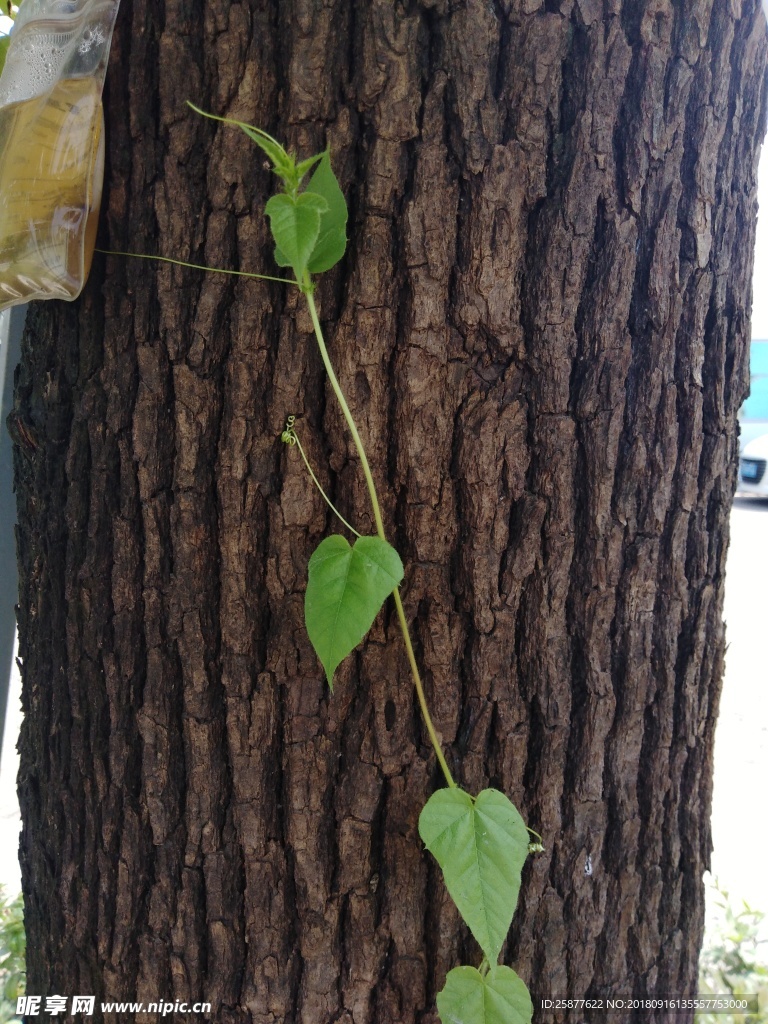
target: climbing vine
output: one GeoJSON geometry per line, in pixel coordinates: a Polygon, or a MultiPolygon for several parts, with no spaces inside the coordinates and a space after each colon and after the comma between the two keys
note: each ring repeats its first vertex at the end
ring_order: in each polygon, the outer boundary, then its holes
{"type": "MultiPolygon", "coordinates": [[[[347,206],[327,150],[298,162],[268,133],[238,121],[213,118],[241,128],[265,154],[281,186],[266,204],[277,266],[293,273],[291,278],[256,274],[246,275],[296,286],[306,302],[323,363],[356,449],[366,483],[376,529],[375,535],[363,536],[341,516],[320,485],[298,437],[293,416],[288,418],[281,440],[298,450],[315,486],[345,529],[356,538],[351,543],[340,533],[322,539],[309,561],[305,601],[305,619],[308,635],[332,689],[336,667],[363,640],[387,598],[393,598],[423,720],[447,786],[432,794],[419,817],[419,835],[441,868],[447,890],[484,954],[480,967],[460,966],[450,971],[436,1002],[442,1024],[530,1024],[533,1010],[529,991],[514,970],[497,962],[517,905],[523,865],[529,852],[542,849],[538,834],[529,829],[505,793],[490,788],[474,796],[458,787],[451,774],[430,716],[399,590],[405,572],[399,554],[387,540],[375,483],[359,432],[329,358],[316,304],[314,277],[336,266],[346,251],[347,206]]],[[[205,117],[214,116],[192,107],[205,117]]]]}

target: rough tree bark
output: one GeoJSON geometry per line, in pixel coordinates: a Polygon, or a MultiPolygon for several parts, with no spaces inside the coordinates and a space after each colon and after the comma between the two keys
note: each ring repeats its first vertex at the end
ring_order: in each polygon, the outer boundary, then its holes
{"type": "MultiPolygon", "coordinates": [[[[272,253],[261,208],[273,182],[246,136],[192,115],[184,100],[264,127],[304,154],[330,142],[351,210],[349,256],[318,290],[333,357],[366,441],[392,535],[407,565],[405,595],[436,720],[458,778],[471,791],[490,783],[508,793],[547,846],[530,864],[507,954],[538,996],[691,994],[703,921],[702,874],[708,864],[713,735],[723,658],[723,572],[737,448],[736,412],[746,392],[757,154],[766,123],[766,27],[759,0],[412,0],[253,0],[249,3],[124,0],[107,79],[108,166],[100,245],[269,272],[272,253]]],[[[343,513],[370,531],[365,488],[300,304],[281,287],[100,256],[82,300],[34,309],[17,378],[16,413],[27,429],[17,451],[24,711],[20,777],[30,993],[95,993],[98,998],[208,1000],[221,1024],[403,1024],[435,1021],[434,995],[459,954],[476,955],[416,834],[417,814],[440,778],[423,733],[391,608],[341,671],[331,699],[301,620],[307,556],[333,523],[295,454],[277,441],[287,414],[296,414],[301,438],[343,513]]],[[[625,1014],[612,1020],[663,1020],[665,1014],[625,1014]]]]}

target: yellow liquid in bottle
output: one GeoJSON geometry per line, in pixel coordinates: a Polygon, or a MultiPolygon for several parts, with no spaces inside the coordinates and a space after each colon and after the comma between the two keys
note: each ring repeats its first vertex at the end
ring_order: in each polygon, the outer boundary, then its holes
{"type": "Polygon", "coordinates": [[[49,94],[0,108],[0,309],[34,298],[74,299],[81,290],[90,267],[97,226],[103,164],[103,121],[100,86],[88,78],[61,80],[49,94]]]}

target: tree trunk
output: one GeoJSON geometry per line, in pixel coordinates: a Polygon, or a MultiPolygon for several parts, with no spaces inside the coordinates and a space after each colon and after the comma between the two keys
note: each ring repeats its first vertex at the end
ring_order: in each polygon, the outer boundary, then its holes
{"type": "MultiPolygon", "coordinates": [[[[351,211],[348,256],[317,290],[330,351],[369,452],[389,531],[406,565],[404,597],[433,712],[458,781],[472,792],[490,784],[508,793],[547,848],[529,862],[506,956],[540,998],[694,995],[710,837],[713,738],[723,660],[723,575],[737,454],[737,411],[746,393],[757,156],[766,121],[766,25],[759,0],[422,0],[295,0],[200,4],[123,0],[107,81],[108,163],[100,245],[273,274],[264,203],[275,183],[245,135],[192,114],[184,101],[263,127],[305,156],[329,143],[351,211]]],[[[330,496],[363,533],[373,530],[363,478],[299,300],[284,286],[99,255],[80,302],[37,306],[29,318],[15,410],[26,431],[16,451],[25,723],[21,741],[22,858],[32,995],[95,993],[97,1022],[102,1000],[208,1001],[219,1024],[433,1024],[435,996],[453,963],[480,961],[416,832],[419,810],[441,780],[420,719],[392,608],[387,604],[368,641],[341,667],[331,696],[302,624],[307,557],[334,523],[296,454],[278,440],[288,413],[330,496]]],[[[611,1021],[692,1021],[692,1014],[626,1010],[611,1021]]],[[[537,1012],[536,1021],[584,1021],[584,1010],[537,1012]]]]}

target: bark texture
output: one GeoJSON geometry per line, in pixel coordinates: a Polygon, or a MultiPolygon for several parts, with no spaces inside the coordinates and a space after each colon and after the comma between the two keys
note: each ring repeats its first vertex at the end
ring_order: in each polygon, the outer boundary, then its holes
{"type": "MultiPolygon", "coordinates": [[[[318,289],[332,356],[358,422],[384,499],[385,521],[406,565],[405,599],[435,718],[459,782],[473,792],[490,783],[508,793],[547,847],[529,863],[507,955],[538,997],[691,995],[703,922],[702,874],[708,864],[713,735],[723,659],[723,572],[737,453],[736,412],[746,392],[757,157],[766,115],[766,25],[759,0],[270,0],[123,0],[105,94],[109,153],[100,245],[271,273],[271,250],[261,209],[273,182],[246,136],[192,115],[184,101],[264,127],[305,155],[329,141],[351,210],[349,255],[318,289]]],[[[296,455],[277,440],[288,413],[333,499],[361,530],[372,531],[363,479],[297,297],[282,287],[119,258],[98,257],[82,300],[33,310],[17,380],[16,416],[27,428],[17,454],[24,713],[20,786],[31,993],[92,993],[109,1000],[209,1000],[219,1024],[435,1024],[434,997],[457,958],[477,955],[417,837],[417,814],[439,779],[421,724],[391,607],[340,671],[332,698],[302,626],[307,557],[334,524],[296,455]]],[[[612,1016],[615,1022],[667,1020],[665,1013],[612,1016]]],[[[536,1020],[581,1022],[585,1014],[557,1012],[536,1020]]]]}

